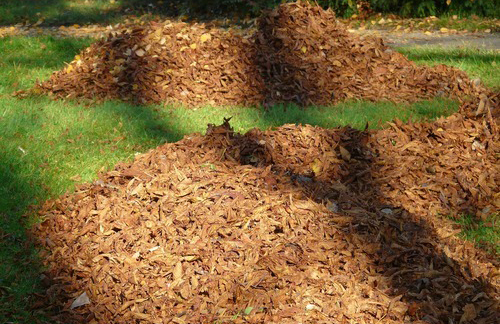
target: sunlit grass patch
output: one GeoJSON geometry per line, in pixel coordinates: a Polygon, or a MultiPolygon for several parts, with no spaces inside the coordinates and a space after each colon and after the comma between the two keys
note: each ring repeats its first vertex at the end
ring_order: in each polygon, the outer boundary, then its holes
{"type": "Polygon", "coordinates": [[[89,38],[57,38],[50,36],[42,36],[40,37],[10,37],[0,38],[0,81],[0,96],[5,97],[15,90],[32,88],[37,79],[42,80],[49,77],[51,73],[63,67],[66,62],[70,62],[76,53],[91,44],[93,40],[89,38]]]}

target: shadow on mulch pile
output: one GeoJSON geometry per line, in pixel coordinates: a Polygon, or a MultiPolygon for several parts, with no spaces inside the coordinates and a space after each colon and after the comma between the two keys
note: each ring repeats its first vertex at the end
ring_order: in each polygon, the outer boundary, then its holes
{"type": "Polygon", "coordinates": [[[280,103],[295,103],[303,106],[314,105],[328,105],[348,99],[357,98],[368,100],[389,100],[397,102],[411,102],[440,96],[462,98],[488,92],[484,87],[471,81],[463,71],[443,65],[429,67],[417,66],[402,55],[385,46],[380,38],[358,37],[348,33],[345,26],[337,21],[333,12],[307,3],[299,2],[284,4],[264,14],[258,21],[256,28],[245,30],[216,28],[205,24],[191,24],[168,21],[162,23],[154,22],[143,25],[125,25],[110,31],[108,37],[95,43],[80,53],[65,69],[55,72],[49,79],[37,85],[33,91],[48,93],[56,98],[73,98],[78,97],[127,100],[139,103],[156,103],[181,104],[186,106],[225,105],[265,106],[280,103]]]}
{"type": "Polygon", "coordinates": [[[318,127],[287,125],[265,132],[255,129],[244,135],[234,133],[226,120],[222,126],[209,125],[206,136],[194,134],[176,143],[167,144],[140,156],[132,164],[121,164],[94,183],[80,186],[75,193],[47,203],[40,213],[45,221],[32,231],[46,249],[43,257],[49,269],[46,274],[47,294],[35,305],[61,323],[347,323],[352,321],[360,323],[493,323],[498,316],[499,279],[498,262],[474,246],[455,237],[457,230],[451,222],[436,217],[436,213],[458,213],[464,211],[498,211],[498,140],[497,120],[490,112],[475,118],[464,104],[462,112],[436,122],[405,125],[396,122],[387,130],[362,132],[347,127],[329,130],[318,127]]]}

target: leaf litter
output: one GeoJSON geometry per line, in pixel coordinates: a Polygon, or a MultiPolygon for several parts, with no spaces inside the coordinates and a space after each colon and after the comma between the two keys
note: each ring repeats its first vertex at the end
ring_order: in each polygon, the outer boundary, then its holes
{"type": "MultiPolygon", "coordinates": [[[[169,143],[136,157],[134,162],[118,164],[112,171],[101,174],[96,182],[79,185],[76,192],[45,203],[39,212],[43,221],[31,230],[42,247],[41,255],[47,270],[43,275],[46,290],[36,298],[34,311],[49,314],[55,323],[446,323],[494,323],[499,315],[500,279],[497,258],[456,237],[461,228],[445,217],[469,213],[481,219],[500,212],[499,168],[498,95],[485,92],[464,101],[459,113],[431,122],[405,124],[396,120],[387,129],[358,131],[349,127],[326,129],[305,125],[285,125],[272,130],[253,129],[245,134],[234,133],[227,118],[222,125],[208,125],[206,135],[192,134],[176,143],[169,143]]],[[[260,99],[283,100],[271,91],[292,92],[299,89],[276,64],[279,56],[271,51],[268,55],[270,79],[283,80],[257,93],[260,99]]],[[[281,5],[268,19],[279,19],[280,11],[325,13],[314,7],[301,3],[281,5]]],[[[150,48],[136,47],[129,54],[148,59],[150,48]]],[[[218,39],[217,33],[210,33],[195,48],[218,39]]],[[[307,93],[300,99],[323,100],[320,94],[307,93]]],[[[307,54],[314,51],[298,42],[297,52],[307,54]]],[[[468,86],[465,77],[460,84],[467,95],[468,86]]],[[[289,67],[288,71],[300,76],[302,70],[289,67]]],[[[192,90],[187,79],[183,92],[192,90]]],[[[239,55],[225,65],[232,66],[239,55]]]]}
{"type": "Polygon", "coordinates": [[[56,72],[47,80],[37,85],[34,91],[48,93],[57,98],[73,98],[77,97],[127,100],[139,103],[156,103],[181,104],[185,106],[230,105],[265,106],[279,103],[295,103],[301,105],[328,105],[349,99],[388,100],[399,102],[412,102],[437,96],[460,98],[477,95],[486,89],[473,83],[463,71],[443,65],[432,67],[417,66],[403,55],[387,47],[381,38],[356,36],[348,32],[346,26],[337,20],[333,12],[301,1],[281,5],[263,14],[252,28],[243,29],[233,28],[224,29],[212,24],[169,21],[118,25],[111,29],[106,37],[81,52],[62,70],[56,72]]]}
{"type": "Polygon", "coordinates": [[[499,135],[495,116],[488,114],[477,117],[467,104],[461,112],[434,122],[406,124],[396,121],[387,129],[379,131],[361,131],[346,127],[334,129],[289,124],[267,132],[254,129],[243,135],[233,132],[227,119],[219,126],[209,125],[205,135],[193,134],[176,143],[169,143],[136,157],[134,162],[120,164],[93,183],[80,185],[75,192],[45,203],[40,213],[44,221],[32,230],[43,247],[42,257],[47,267],[47,291],[36,306],[63,323],[302,323],[493,323],[498,316],[499,283],[498,260],[455,236],[461,230],[452,222],[439,216],[467,212],[493,214],[499,211],[499,135]],[[79,302],[83,293],[88,300],[79,302]]]}

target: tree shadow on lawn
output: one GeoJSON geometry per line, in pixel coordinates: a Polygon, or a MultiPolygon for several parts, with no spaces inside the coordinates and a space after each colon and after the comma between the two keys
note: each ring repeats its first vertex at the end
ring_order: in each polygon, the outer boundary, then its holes
{"type": "Polygon", "coordinates": [[[41,265],[37,257],[36,249],[32,241],[26,235],[24,225],[21,221],[21,214],[27,210],[30,204],[34,202],[42,189],[42,185],[33,181],[28,181],[16,173],[11,163],[12,159],[6,160],[5,157],[0,157],[0,277],[0,322],[5,323],[12,321],[16,322],[25,318],[31,311],[26,307],[29,296],[34,290],[34,286],[37,286],[41,272],[41,265]]]}
{"type": "Polygon", "coordinates": [[[125,9],[113,2],[104,0],[94,1],[60,0],[2,0],[0,7],[0,25],[11,25],[28,22],[33,23],[37,22],[39,19],[43,19],[42,24],[47,26],[56,25],[82,24],[81,25],[96,23],[108,23],[114,18],[120,17],[125,14],[125,9]]]}
{"type": "Polygon", "coordinates": [[[83,25],[99,23],[107,24],[120,21],[127,17],[133,16],[151,15],[158,16],[163,19],[168,18],[176,19],[179,15],[187,14],[193,19],[208,21],[215,19],[241,17],[246,16],[252,7],[248,2],[242,2],[230,4],[225,1],[182,1],[168,0],[164,1],[150,0],[118,0],[114,1],[104,0],[97,1],[93,0],[87,2],[82,0],[3,0],[0,4],[0,25],[10,25],[27,22],[34,23],[41,18],[45,19],[41,25],[51,26],[79,24],[83,25]]]}

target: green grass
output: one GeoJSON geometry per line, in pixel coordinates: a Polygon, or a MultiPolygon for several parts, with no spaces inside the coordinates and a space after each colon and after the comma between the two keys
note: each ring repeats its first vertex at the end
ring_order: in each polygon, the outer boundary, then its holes
{"type": "Polygon", "coordinates": [[[484,221],[479,221],[475,218],[469,215],[464,216],[457,221],[462,227],[461,237],[475,243],[478,247],[482,248],[498,257],[500,256],[500,244],[499,240],[500,234],[500,227],[498,223],[500,220],[500,214],[494,214],[484,221]]]}
{"type": "Polygon", "coordinates": [[[0,25],[5,25],[21,23],[35,23],[41,19],[45,25],[69,24],[85,24],[103,22],[109,22],[114,18],[120,15],[121,11],[121,7],[124,1],[96,0],[19,0],[2,0],[0,6],[0,25]]]}
{"type": "Polygon", "coordinates": [[[244,6],[234,6],[230,7],[217,3],[174,0],[0,0],[0,25],[29,24],[35,24],[45,26],[70,25],[77,24],[81,25],[118,23],[131,16],[142,16],[162,20],[169,17],[185,16],[190,19],[209,20],[223,18],[244,17],[249,13],[244,11],[244,6]]]}
{"type": "Polygon", "coordinates": [[[468,73],[470,78],[480,78],[485,85],[497,91],[500,91],[500,52],[493,50],[483,50],[472,48],[465,48],[445,49],[437,47],[421,47],[415,46],[411,47],[398,48],[398,51],[404,54],[410,59],[421,65],[429,65],[444,64],[456,67],[468,73]]]}
{"type": "MultiPolygon", "coordinates": [[[[205,131],[207,123],[221,123],[223,117],[234,117],[231,122],[236,131],[244,132],[253,127],[266,128],[287,123],[307,123],[324,127],[332,127],[349,124],[362,129],[368,120],[372,128],[382,127],[384,123],[397,117],[403,120],[433,118],[456,111],[458,104],[448,100],[436,100],[418,103],[407,107],[390,103],[353,102],[340,104],[334,107],[312,107],[305,110],[292,106],[275,106],[266,111],[249,108],[203,108],[192,110],[154,106],[141,107],[126,103],[113,101],[90,105],[73,101],[53,101],[44,96],[32,97],[22,100],[10,96],[13,91],[31,87],[37,79],[45,79],[55,70],[62,68],[65,62],[71,61],[77,52],[91,43],[90,39],[59,39],[47,36],[39,37],[13,37],[0,39],[0,140],[0,261],[0,323],[11,321],[23,322],[38,315],[30,314],[27,307],[29,295],[38,289],[40,269],[35,250],[24,230],[26,225],[21,220],[35,221],[21,216],[31,211],[29,207],[73,189],[75,183],[93,181],[98,171],[108,169],[119,161],[130,161],[136,152],[144,152],[166,142],[176,141],[186,134],[205,131]]],[[[500,83],[497,76],[486,66],[498,61],[497,55],[469,52],[465,56],[455,55],[450,59],[446,51],[425,52],[404,48],[404,52],[423,64],[450,63],[470,70],[495,87],[500,83]]],[[[498,231],[484,235],[480,225],[476,232],[479,238],[490,235],[492,240],[498,239],[498,231]]]]}

